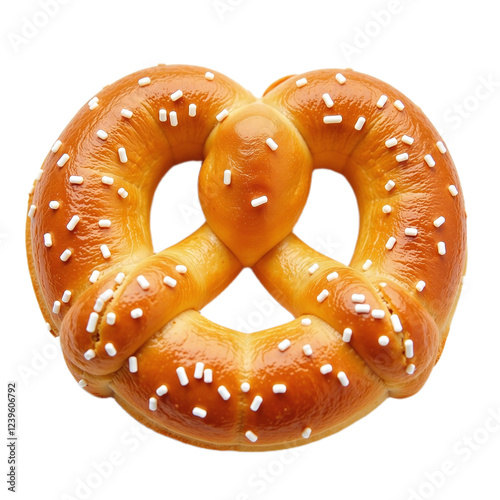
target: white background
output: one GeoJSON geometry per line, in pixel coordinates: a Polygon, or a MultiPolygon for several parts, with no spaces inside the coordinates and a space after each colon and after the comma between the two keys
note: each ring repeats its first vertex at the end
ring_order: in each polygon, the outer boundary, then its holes
{"type": "MultiPolygon", "coordinates": [[[[2,388],[10,380],[18,381],[18,499],[133,498],[227,500],[296,498],[397,500],[482,498],[499,500],[500,422],[498,295],[499,265],[498,242],[500,66],[498,16],[492,1],[381,0],[356,2],[317,0],[220,0],[218,10],[212,0],[142,1],[65,0],[45,19],[40,0],[2,2],[0,9],[1,90],[0,257],[1,266],[2,388]],[[57,344],[47,332],[30,284],[24,249],[24,229],[28,189],[50,146],[78,109],[103,86],[133,71],[162,62],[204,65],[226,74],[257,95],[279,77],[325,67],[351,67],[389,82],[419,104],[444,135],[460,175],[468,212],[469,263],[465,285],[444,354],[421,393],[406,400],[389,400],[369,416],[340,433],[290,452],[243,453],[202,450],[146,431],[111,400],[99,400],[80,390],[67,370],[57,344]],[[40,25],[29,31],[28,22],[40,25]]],[[[347,263],[355,245],[358,216],[354,197],[346,181],[333,173],[317,172],[309,201],[296,232],[316,249],[347,263]],[[320,209],[327,210],[328,217],[315,217],[320,209]]],[[[156,249],[175,243],[204,221],[196,199],[197,164],[176,166],[158,188],[164,201],[155,201],[152,218],[156,249]]],[[[231,327],[260,329],[287,321],[288,317],[247,271],[219,299],[203,311],[209,318],[231,327]]],[[[7,448],[1,445],[2,494],[6,490],[7,448]]],[[[5,398],[1,423],[6,426],[5,398]]]]}

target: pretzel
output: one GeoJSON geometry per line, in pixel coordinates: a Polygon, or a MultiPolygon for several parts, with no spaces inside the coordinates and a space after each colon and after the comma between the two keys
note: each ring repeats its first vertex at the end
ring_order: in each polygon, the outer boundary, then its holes
{"type": "Polygon", "coordinates": [[[53,334],[60,337],[64,357],[73,376],[85,390],[98,397],[112,397],[137,420],[160,433],[200,447],[239,450],[269,450],[301,445],[331,435],[367,414],[388,397],[405,398],[421,389],[442,351],[459,295],[466,261],[466,218],[459,180],[447,148],[421,110],[398,91],[377,79],[349,70],[320,70],[278,80],[258,99],[224,75],[200,67],[160,65],[126,77],[104,88],[79,111],[49,152],[30,194],[27,224],[27,252],[34,289],[43,314],[53,334]],[[313,169],[327,168],[344,175],[354,190],[360,210],[360,235],[349,267],[313,250],[292,233],[308,196],[313,169]],[[207,222],[185,240],[160,252],[153,252],[148,217],[156,185],[173,165],[189,160],[203,161],[199,176],[199,196],[207,222]],[[244,267],[250,267],[268,291],[296,318],[288,323],[249,335],[212,323],[198,312],[232,282],[244,267]]]}

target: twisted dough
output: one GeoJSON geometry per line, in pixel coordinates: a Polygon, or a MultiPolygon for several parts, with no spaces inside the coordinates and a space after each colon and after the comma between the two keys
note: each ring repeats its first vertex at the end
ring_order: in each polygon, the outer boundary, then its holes
{"type": "Polygon", "coordinates": [[[421,388],[441,353],[459,295],[467,255],[464,203],[453,161],[432,125],[419,108],[388,84],[353,71],[321,70],[279,80],[259,100],[224,75],[196,67],[160,65],[131,75],[107,87],[82,108],[61,135],[47,157],[30,196],[27,229],[28,260],[37,299],[54,335],[60,335],[64,357],[75,379],[90,393],[103,397],[113,396],[132,416],[161,433],[195,445],[217,449],[266,450],[300,445],[336,432],[368,413],[387,397],[407,397],[421,388]],[[329,168],[346,176],[356,195],[361,216],[358,242],[350,267],[332,260],[306,246],[291,232],[307,199],[314,168],[329,168]],[[154,255],[148,223],[154,189],[171,166],[189,160],[202,160],[198,189],[207,224],[179,243],[154,255]],[[297,318],[285,325],[248,335],[212,323],[197,312],[228,285],[248,265],[273,296],[297,318]]]}

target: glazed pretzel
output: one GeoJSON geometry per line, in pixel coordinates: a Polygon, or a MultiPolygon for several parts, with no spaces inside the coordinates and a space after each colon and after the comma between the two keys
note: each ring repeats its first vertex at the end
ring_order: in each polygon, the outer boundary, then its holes
{"type": "Polygon", "coordinates": [[[411,396],[423,386],[442,350],[459,294],[465,267],[466,239],[464,204],[454,164],[438,134],[419,108],[388,84],[353,71],[321,70],[279,80],[259,100],[224,75],[196,67],[160,65],[131,75],[105,88],[82,108],[51,149],[30,196],[27,229],[28,260],[37,299],[54,335],[60,335],[65,360],[78,383],[93,395],[115,398],[133,417],[161,433],[202,447],[242,450],[267,450],[299,445],[334,433],[370,412],[387,397],[411,396]],[[349,267],[312,250],[291,232],[308,197],[312,170],[325,167],[345,175],[356,195],[361,215],[359,238],[349,267]],[[148,222],[154,189],[171,166],[189,160],[203,160],[199,178],[199,195],[207,222],[187,239],[155,255],[148,222]],[[266,289],[297,318],[287,324],[248,335],[214,324],[197,312],[229,285],[245,265],[251,267],[266,289]]]}

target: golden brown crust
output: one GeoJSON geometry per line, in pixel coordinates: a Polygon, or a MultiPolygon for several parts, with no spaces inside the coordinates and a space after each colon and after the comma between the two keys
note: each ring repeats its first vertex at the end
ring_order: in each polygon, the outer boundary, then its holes
{"type": "Polygon", "coordinates": [[[367,414],[387,397],[408,397],[422,388],[441,352],[457,302],[465,269],[466,239],[464,202],[453,162],[435,129],[417,106],[389,85],[351,70],[322,70],[277,80],[259,100],[225,76],[193,66],[160,66],[137,72],[104,89],[77,113],[42,166],[43,173],[29,199],[30,215],[26,229],[28,262],[37,299],[53,332],[60,335],[64,356],[75,379],[93,395],[114,398],[135,418],[162,434],[202,447],[254,451],[301,445],[334,433],[367,414]],[[291,233],[308,197],[311,175],[314,168],[328,168],[343,174],[353,187],[360,209],[360,233],[351,266],[346,266],[314,251],[291,233]],[[204,160],[199,179],[200,200],[208,223],[175,246],[154,255],[148,223],[154,190],[167,169],[186,160],[204,160]],[[274,297],[297,318],[284,325],[248,335],[216,325],[197,313],[230,283],[248,265],[274,297]]]}

